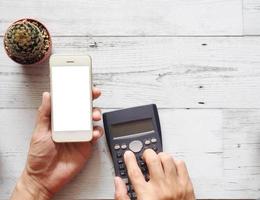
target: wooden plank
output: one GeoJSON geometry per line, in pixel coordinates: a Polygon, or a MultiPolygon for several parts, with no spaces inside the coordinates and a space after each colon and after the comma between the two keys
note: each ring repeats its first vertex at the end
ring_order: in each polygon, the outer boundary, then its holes
{"type": "MultiPolygon", "coordinates": [[[[164,148],[166,152],[170,152],[173,156],[185,160],[189,169],[191,177],[193,181],[197,198],[208,199],[212,198],[217,199],[255,199],[260,196],[260,162],[259,158],[260,152],[260,110],[246,109],[202,109],[159,109],[163,134],[164,148]]],[[[0,126],[0,199],[8,199],[16,180],[24,166],[28,146],[34,124],[35,113],[35,109],[0,109],[0,116],[4,116],[1,121],[0,126]]],[[[113,198],[113,168],[105,141],[104,137],[95,148],[93,155],[83,171],[76,177],[74,181],[67,186],[58,194],[56,199],[109,199],[113,198]]]]}
{"type": "Polygon", "coordinates": [[[243,11],[243,20],[244,34],[247,35],[260,35],[260,1],[258,0],[244,0],[243,11]]]}
{"type": "Polygon", "coordinates": [[[62,0],[57,1],[47,0],[30,1],[8,0],[1,0],[0,11],[1,15],[0,26],[0,33],[3,34],[6,28],[14,21],[20,18],[29,17],[38,19],[47,25],[53,35],[97,35],[101,36],[108,35],[120,36],[125,35],[145,36],[150,35],[242,35],[242,1],[236,0],[173,0],[165,0],[161,1],[153,0],[115,0],[111,1],[81,0],[70,1],[62,0]]]}
{"type": "MultiPolygon", "coordinates": [[[[88,52],[93,58],[93,73],[94,84],[98,85],[103,91],[103,97],[98,100],[98,106],[109,108],[115,108],[150,103],[155,103],[162,108],[260,108],[260,84],[260,37],[211,37],[207,38],[167,37],[160,38],[156,37],[114,37],[110,38],[102,37],[91,38],[85,37],[54,37],[54,53],[88,52]]],[[[14,63],[6,56],[0,42],[0,108],[34,108],[39,105],[41,93],[45,90],[49,91],[49,71],[48,64],[30,67],[22,67],[14,63]]]]}

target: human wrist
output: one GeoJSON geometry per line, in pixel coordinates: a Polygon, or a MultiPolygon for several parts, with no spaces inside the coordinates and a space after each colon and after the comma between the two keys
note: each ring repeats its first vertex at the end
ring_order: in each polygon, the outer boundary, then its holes
{"type": "Polygon", "coordinates": [[[32,200],[47,200],[51,199],[53,195],[43,186],[36,180],[24,171],[22,175],[18,180],[12,195],[11,200],[21,199],[32,200]]]}

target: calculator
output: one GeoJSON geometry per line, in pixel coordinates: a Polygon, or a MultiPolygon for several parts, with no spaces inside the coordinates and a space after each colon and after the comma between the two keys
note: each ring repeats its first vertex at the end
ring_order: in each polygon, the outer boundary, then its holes
{"type": "Polygon", "coordinates": [[[136,194],[132,186],[127,174],[127,170],[124,163],[123,155],[126,150],[131,150],[135,155],[137,159],[138,164],[147,182],[149,179],[149,173],[146,165],[142,158],[143,151],[148,148],[152,149],[157,153],[162,152],[162,140],[160,124],[158,112],[157,107],[154,103],[149,105],[140,106],[104,113],[103,118],[105,133],[107,141],[113,161],[116,176],[120,176],[124,181],[126,183],[128,194],[131,200],[137,199],[136,194]]]}

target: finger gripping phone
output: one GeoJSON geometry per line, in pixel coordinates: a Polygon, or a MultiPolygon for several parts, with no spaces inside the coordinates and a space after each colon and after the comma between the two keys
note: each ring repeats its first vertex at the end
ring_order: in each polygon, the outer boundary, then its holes
{"type": "Polygon", "coordinates": [[[52,118],[52,137],[55,142],[77,142],[90,141],[92,138],[92,94],[91,59],[89,55],[52,55],[50,59],[50,76],[51,96],[52,118]]]}
{"type": "Polygon", "coordinates": [[[133,152],[137,158],[137,162],[144,176],[147,181],[149,180],[149,173],[146,165],[142,158],[142,155],[145,149],[149,148],[153,149],[157,153],[162,152],[162,140],[160,124],[158,112],[157,108],[155,104],[151,104],[147,105],[120,110],[104,113],[103,116],[104,127],[107,141],[111,154],[113,160],[115,172],[116,176],[120,176],[126,184],[129,197],[133,200],[137,198],[127,174],[127,170],[123,159],[123,155],[126,150],[129,150],[133,152]]]}

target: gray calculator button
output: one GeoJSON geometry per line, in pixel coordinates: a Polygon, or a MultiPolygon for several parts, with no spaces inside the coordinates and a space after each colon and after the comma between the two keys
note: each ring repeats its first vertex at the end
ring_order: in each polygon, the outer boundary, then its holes
{"type": "Polygon", "coordinates": [[[127,147],[127,145],[126,144],[122,144],[121,147],[124,151],[127,147]]]}
{"type": "Polygon", "coordinates": [[[123,170],[124,171],[120,171],[120,176],[125,176],[126,174],[127,173],[123,170]]]}
{"type": "Polygon", "coordinates": [[[129,145],[129,149],[136,153],[139,152],[140,152],[143,147],[143,143],[139,140],[136,140],[132,141],[129,145]]]}
{"type": "Polygon", "coordinates": [[[120,148],[120,146],[121,145],[118,144],[114,145],[114,149],[117,150],[121,149],[120,148]]]}
{"type": "Polygon", "coordinates": [[[156,138],[152,138],[151,141],[152,143],[156,143],[157,141],[157,139],[156,138]]]}
{"type": "Polygon", "coordinates": [[[145,140],[144,144],[145,142],[145,145],[148,145],[152,142],[149,140],[145,140]]]}

